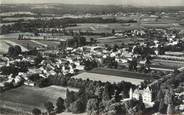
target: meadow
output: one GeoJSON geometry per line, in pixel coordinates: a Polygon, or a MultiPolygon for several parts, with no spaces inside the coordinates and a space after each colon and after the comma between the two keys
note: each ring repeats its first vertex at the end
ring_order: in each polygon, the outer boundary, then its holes
{"type": "MultiPolygon", "coordinates": [[[[57,86],[51,86],[43,88],[33,87],[26,86],[22,86],[20,87],[6,91],[0,94],[0,107],[5,107],[13,110],[20,111],[26,111],[31,112],[33,108],[38,107],[36,108],[40,108],[43,112],[44,110],[45,112],[44,103],[49,101],[53,103],[55,106],[56,101],[58,97],[62,97],[64,100],[66,97],[66,89],[68,89],[63,87],[57,86]]],[[[78,89],[75,89],[69,88],[69,90],[76,91],[78,91],[78,89]]]]}

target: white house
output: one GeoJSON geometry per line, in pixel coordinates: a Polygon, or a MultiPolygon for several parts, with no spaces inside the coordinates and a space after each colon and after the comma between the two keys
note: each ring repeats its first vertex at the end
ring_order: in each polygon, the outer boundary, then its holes
{"type": "Polygon", "coordinates": [[[143,90],[142,97],[144,103],[151,103],[153,100],[152,91],[148,86],[147,88],[143,90]]]}
{"type": "Polygon", "coordinates": [[[149,88],[151,87],[147,87],[147,88],[142,90],[136,89],[133,91],[131,88],[129,94],[130,99],[134,99],[139,100],[141,98],[143,99],[141,100],[145,103],[150,104],[152,105],[154,100],[153,99],[153,91],[149,88]]]}

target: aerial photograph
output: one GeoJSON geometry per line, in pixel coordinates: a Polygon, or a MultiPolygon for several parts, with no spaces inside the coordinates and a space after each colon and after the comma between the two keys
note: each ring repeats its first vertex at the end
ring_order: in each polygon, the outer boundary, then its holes
{"type": "Polygon", "coordinates": [[[184,0],[0,0],[0,115],[184,115],[184,0]]]}

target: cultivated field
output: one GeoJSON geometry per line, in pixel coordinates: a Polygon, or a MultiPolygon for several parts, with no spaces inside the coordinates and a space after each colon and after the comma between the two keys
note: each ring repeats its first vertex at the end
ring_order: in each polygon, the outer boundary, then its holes
{"type": "MultiPolygon", "coordinates": [[[[37,107],[41,109],[43,111],[45,111],[44,107],[44,103],[48,101],[54,102],[52,103],[55,104],[58,97],[66,98],[65,92],[66,94],[66,88],[57,86],[52,86],[44,88],[31,87],[25,86],[21,86],[21,87],[4,92],[0,94],[0,107],[3,107],[19,111],[26,111],[30,112],[33,108],[37,107]]],[[[78,89],[75,89],[69,88],[69,90],[78,91],[78,89]]]]}
{"type": "Polygon", "coordinates": [[[184,62],[182,61],[175,61],[167,60],[159,59],[156,59],[152,60],[151,64],[152,63],[151,67],[160,68],[171,69],[175,69],[180,68],[184,66],[184,62]]]}

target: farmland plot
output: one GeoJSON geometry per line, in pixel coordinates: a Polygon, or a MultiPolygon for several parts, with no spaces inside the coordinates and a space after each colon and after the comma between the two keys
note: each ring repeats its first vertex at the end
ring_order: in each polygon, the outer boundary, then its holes
{"type": "Polygon", "coordinates": [[[177,61],[167,60],[159,59],[155,59],[150,62],[152,63],[151,67],[162,68],[171,69],[175,69],[180,68],[184,66],[184,62],[182,61],[177,61]]]}
{"type": "MultiPolygon", "coordinates": [[[[4,92],[0,94],[0,107],[4,107],[13,109],[14,110],[23,111],[28,111],[30,112],[33,108],[37,107],[44,111],[45,111],[44,107],[44,103],[48,101],[50,101],[54,103],[55,104],[58,97],[66,98],[65,92],[66,94],[66,88],[57,86],[52,86],[43,88],[31,87],[25,86],[21,86],[21,87],[4,92]]],[[[76,91],[78,91],[78,89],[75,89],[69,88],[69,90],[76,91]]]]}

